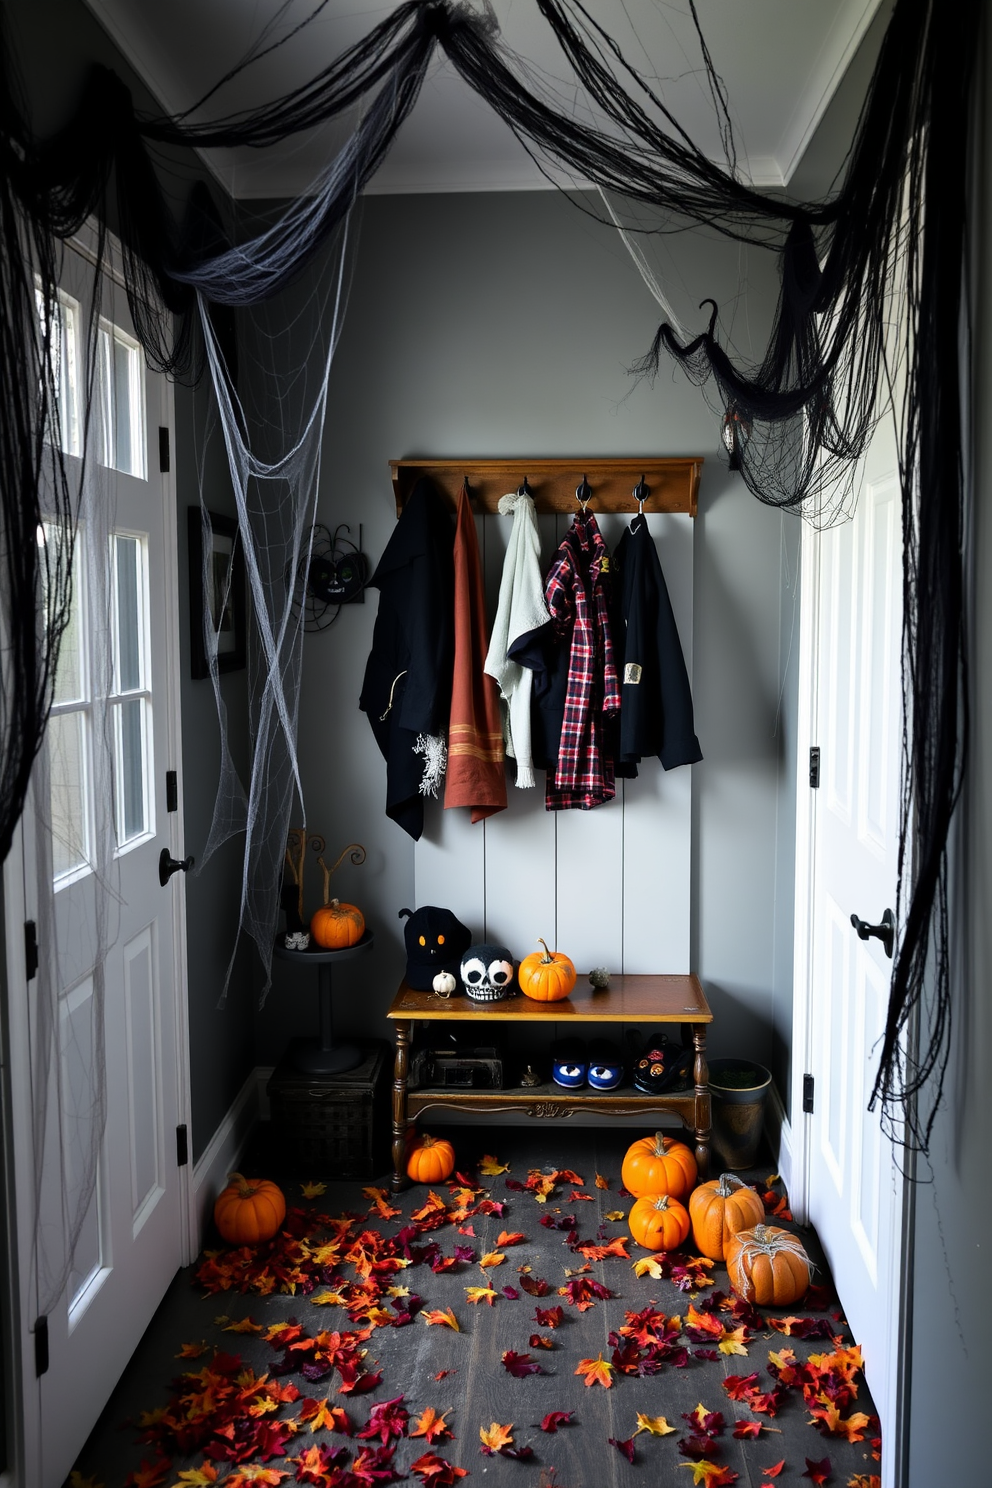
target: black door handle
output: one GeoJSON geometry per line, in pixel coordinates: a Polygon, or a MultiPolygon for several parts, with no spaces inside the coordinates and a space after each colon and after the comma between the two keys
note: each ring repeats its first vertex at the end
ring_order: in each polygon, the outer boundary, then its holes
{"type": "Polygon", "coordinates": [[[866,941],[871,937],[878,938],[882,943],[886,956],[891,959],[893,955],[895,931],[895,920],[892,910],[887,908],[883,913],[881,923],[877,925],[872,925],[862,920],[855,914],[850,915],[851,924],[855,928],[860,939],[866,941]]]}
{"type": "Polygon", "coordinates": [[[173,859],[168,848],[163,848],[159,858],[159,877],[160,883],[163,887],[167,885],[172,875],[178,871],[186,872],[194,865],[194,859],[191,855],[182,860],[173,859]]]}

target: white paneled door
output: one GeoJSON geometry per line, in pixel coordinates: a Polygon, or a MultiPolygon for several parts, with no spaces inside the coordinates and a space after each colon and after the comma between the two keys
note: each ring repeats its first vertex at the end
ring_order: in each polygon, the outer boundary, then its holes
{"type": "MultiPolygon", "coordinates": [[[[5,871],[10,996],[11,1151],[16,1202],[22,1387],[15,1441],[22,1481],[44,1488],[60,1486],[188,1250],[188,1169],[178,1165],[177,1136],[188,1106],[181,873],[161,885],[158,865],[163,848],[180,857],[178,794],[178,725],[176,521],[172,476],[160,471],[160,430],[171,428],[172,393],[164,377],[150,374],[131,332],[124,293],[108,279],[102,297],[86,495],[77,540],[72,620],[63,645],[44,759],[33,783],[33,805],[5,871]],[[39,971],[28,980],[20,923],[11,923],[11,912],[39,925],[39,971]],[[50,818],[51,862],[35,831],[36,819],[50,818]]],[[[62,394],[71,394],[70,358],[82,359],[87,271],[68,254],[62,394]]],[[[63,439],[73,461],[71,421],[63,413],[63,439]]],[[[51,523],[39,535],[39,544],[63,540],[51,523]]]]}
{"type": "MultiPolygon", "coordinates": [[[[901,679],[901,503],[894,444],[887,430],[879,430],[870,451],[853,519],[820,532],[804,532],[804,620],[813,624],[810,744],[819,748],[819,787],[809,791],[809,857],[811,884],[806,965],[796,968],[809,993],[804,1010],[807,1038],[795,1046],[796,1073],[813,1077],[805,1092],[812,1109],[793,1117],[805,1127],[807,1211],[827,1254],[847,1320],[864,1353],[866,1376],[887,1438],[893,1443],[898,1347],[898,1284],[901,1261],[902,1178],[898,1156],[868,1106],[876,1069],[893,962],[879,937],[861,938],[851,918],[879,927],[887,910],[895,911],[902,738],[901,679]]],[[[892,1482],[892,1456],[883,1450],[883,1483],[892,1482]]]]}

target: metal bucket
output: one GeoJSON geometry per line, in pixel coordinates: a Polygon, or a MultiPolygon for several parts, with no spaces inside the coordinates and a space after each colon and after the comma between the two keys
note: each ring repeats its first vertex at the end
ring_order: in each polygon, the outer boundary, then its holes
{"type": "Polygon", "coordinates": [[[711,1097],[713,1145],[722,1170],[737,1171],[752,1167],[756,1160],[762,1134],[765,1105],[772,1078],[769,1071],[756,1061],[728,1058],[709,1061],[709,1082],[711,1097]],[[758,1081],[745,1089],[721,1084],[721,1075],[753,1071],[758,1081]]]}

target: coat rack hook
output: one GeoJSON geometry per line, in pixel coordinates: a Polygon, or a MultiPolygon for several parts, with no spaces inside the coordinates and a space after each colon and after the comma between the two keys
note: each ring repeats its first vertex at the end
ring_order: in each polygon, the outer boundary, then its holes
{"type": "Polygon", "coordinates": [[[526,474],[523,478],[522,483],[517,492],[518,496],[533,496],[533,493],[529,484],[526,474]]]}
{"type": "Polygon", "coordinates": [[[651,490],[650,486],[646,483],[643,472],[640,479],[633,490],[632,495],[633,499],[638,502],[638,515],[643,515],[643,506],[650,496],[651,490]]]}
{"type": "Polygon", "coordinates": [[[587,505],[593,494],[593,490],[589,484],[585,473],[584,472],[581,483],[576,489],[575,496],[583,511],[587,510],[587,505]]]}

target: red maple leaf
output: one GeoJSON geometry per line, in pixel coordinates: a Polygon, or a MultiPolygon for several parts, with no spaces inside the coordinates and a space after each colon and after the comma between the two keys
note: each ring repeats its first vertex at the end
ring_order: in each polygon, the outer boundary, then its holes
{"type": "Polygon", "coordinates": [[[552,1411],[544,1416],[539,1425],[543,1432],[555,1434],[560,1427],[571,1424],[574,1411],[552,1411]]]}
{"type": "Polygon", "coordinates": [[[534,1316],[537,1323],[540,1327],[549,1327],[554,1329],[561,1325],[564,1320],[563,1308],[559,1305],[548,1309],[536,1308],[534,1316]]]}
{"type": "Polygon", "coordinates": [[[779,1476],[785,1467],[785,1459],[783,1459],[771,1466],[760,1469],[762,1475],[769,1478],[779,1476]]]}
{"type": "Polygon", "coordinates": [[[593,1307],[595,1299],[606,1300],[614,1295],[605,1285],[587,1276],[579,1276],[571,1279],[558,1289],[564,1297],[581,1312],[593,1307]]]}
{"type": "Polygon", "coordinates": [[[620,1440],[613,1438],[608,1438],[608,1444],[612,1445],[625,1456],[632,1465],[635,1460],[635,1451],[633,1438],[625,1440],[620,1440]]]}
{"type": "Polygon", "coordinates": [[[358,1439],[373,1439],[378,1437],[385,1447],[393,1437],[399,1438],[406,1434],[409,1415],[402,1403],[404,1398],[403,1394],[393,1399],[375,1404],[372,1408],[369,1421],[357,1434],[358,1439]]]}
{"type": "Polygon", "coordinates": [[[549,1283],[541,1278],[524,1275],[520,1279],[520,1287],[530,1295],[537,1297],[546,1297],[552,1289],[549,1283]]]}
{"type": "Polygon", "coordinates": [[[411,1471],[421,1477],[426,1488],[452,1488],[457,1479],[468,1475],[467,1470],[456,1466],[433,1452],[428,1452],[411,1464],[411,1471]]]}
{"type": "Polygon", "coordinates": [[[810,1479],[815,1485],[824,1485],[831,1476],[831,1464],[828,1457],[816,1462],[806,1457],[806,1471],[800,1476],[810,1479]]]}
{"type": "Polygon", "coordinates": [[[538,1362],[531,1360],[529,1354],[520,1354],[513,1350],[505,1350],[501,1356],[503,1365],[509,1374],[515,1378],[523,1378],[529,1375],[544,1372],[541,1366],[538,1362]]]}
{"type": "Polygon", "coordinates": [[[738,1439],[755,1439],[759,1437],[763,1428],[762,1423],[750,1420],[738,1420],[735,1424],[733,1430],[733,1436],[738,1439]]]}

